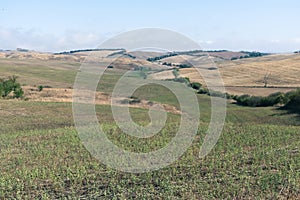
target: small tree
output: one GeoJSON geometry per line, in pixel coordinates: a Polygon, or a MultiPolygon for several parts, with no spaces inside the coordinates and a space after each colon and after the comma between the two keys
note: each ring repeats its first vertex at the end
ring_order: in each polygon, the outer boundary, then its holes
{"type": "Polygon", "coordinates": [[[191,85],[192,88],[196,90],[199,90],[202,86],[202,84],[197,82],[192,82],[191,85]]]}
{"type": "Polygon", "coordinates": [[[0,79],[0,96],[2,97],[6,97],[12,92],[14,93],[14,97],[17,98],[18,98],[22,97],[24,93],[22,89],[20,84],[16,82],[17,78],[16,76],[12,76],[5,80],[6,79],[0,79]]]}
{"type": "Polygon", "coordinates": [[[264,82],[264,87],[267,87],[269,82],[270,76],[270,72],[268,72],[264,75],[263,84],[264,82]]]}
{"type": "Polygon", "coordinates": [[[39,92],[43,90],[44,86],[40,85],[39,84],[38,89],[39,92]]]}
{"type": "Polygon", "coordinates": [[[14,89],[15,87],[14,88],[14,83],[12,79],[8,78],[10,79],[4,81],[3,84],[3,93],[4,91],[3,97],[5,97],[9,95],[14,89]]]}

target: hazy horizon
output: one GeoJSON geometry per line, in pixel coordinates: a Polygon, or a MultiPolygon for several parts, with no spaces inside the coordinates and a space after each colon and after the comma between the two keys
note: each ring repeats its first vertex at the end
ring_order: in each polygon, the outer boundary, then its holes
{"type": "Polygon", "coordinates": [[[42,3],[32,0],[23,2],[15,1],[4,1],[0,6],[0,49],[7,50],[13,50],[21,48],[45,52],[59,52],[77,49],[89,49],[96,48],[103,41],[124,32],[145,27],[168,29],[178,32],[196,41],[205,50],[252,51],[274,53],[293,52],[300,49],[300,29],[297,25],[299,2],[295,0],[281,1],[259,1],[243,2],[234,0],[226,1],[184,1],[140,1],[134,0],[127,2],[115,0],[107,2],[91,1],[86,2],[60,1],[50,1],[42,3]]]}
{"type": "MultiPolygon", "coordinates": [[[[102,50],[106,50],[106,48],[87,48],[71,49],[67,49],[60,51],[46,51],[40,50],[30,49],[18,47],[15,49],[0,49],[0,52],[11,51],[17,51],[21,52],[24,50],[31,52],[48,53],[67,53],[73,51],[77,51],[94,50],[98,50],[98,49],[102,50]]],[[[266,52],[254,50],[239,50],[221,49],[191,49],[191,50],[173,51],[167,51],[170,52],[181,52],[188,51],[201,50],[204,52],[215,51],[219,51],[238,52],[257,52],[273,54],[281,54],[288,53],[286,54],[295,53],[295,51],[285,52],[266,52]]],[[[126,50],[126,48],[121,47],[119,48],[113,48],[113,50],[123,49],[126,50]]],[[[156,50],[150,51],[148,51],[148,50],[144,52],[161,52],[159,51],[154,51],[156,50]]],[[[143,50],[138,50],[141,51],[145,51],[143,50]]],[[[296,51],[298,51],[297,49],[296,51]]]]}

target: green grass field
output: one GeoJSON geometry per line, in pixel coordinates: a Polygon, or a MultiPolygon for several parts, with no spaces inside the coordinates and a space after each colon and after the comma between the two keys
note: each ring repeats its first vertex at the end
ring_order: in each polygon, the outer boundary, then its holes
{"type": "MultiPolygon", "coordinates": [[[[198,133],[192,145],[181,158],[170,166],[157,171],[140,174],[130,174],[117,171],[102,164],[91,156],[81,143],[73,124],[71,109],[71,103],[53,103],[0,100],[0,107],[1,120],[0,125],[1,130],[0,139],[1,148],[0,157],[1,161],[0,198],[68,198],[115,198],[128,199],[132,198],[147,199],[161,199],[170,198],[174,199],[241,198],[299,198],[300,178],[299,133],[300,129],[297,125],[297,116],[287,114],[273,108],[264,108],[254,109],[229,105],[227,120],[224,130],[216,146],[210,154],[202,160],[197,157],[209,120],[209,114],[203,114],[198,133]]],[[[124,136],[114,123],[109,106],[96,106],[98,117],[107,133],[107,137],[115,143],[125,149],[138,152],[146,152],[162,147],[167,144],[172,137],[178,125],[178,116],[170,114],[167,125],[159,135],[145,141],[124,136]]],[[[139,109],[132,109],[133,118],[141,123],[148,122],[147,110],[139,109]]],[[[200,107],[209,108],[208,96],[199,96],[200,107]]]]}
{"type": "MultiPolygon", "coordinates": [[[[0,199],[178,199],[300,199],[300,117],[296,114],[290,114],[275,107],[261,108],[255,108],[243,107],[228,103],[226,122],[222,134],[213,150],[202,160],[198,156],[210,119],[210,98],[205,95],[197,95],[201,114],[198,132],[192,144],[180,159],[169,166],[156,171],[134,174],[121,172],[104,165],[90,155],[82,144],[74,127],[71,103],[45,102],[36,102],[21,100],[12,100],[0,99],[0,199]]],[[[114,122],[110,106],[106,105],[97,105],[96,110],[98,119],[110,140],[117,145],[127,150],[138,152],[148,152],[164,147],[174,136],[178,128],[180,116],[175,114],[168,114],[168,119],[164,129],[155,136],[147,139],[137,139],[126,135],[118,128],[114,122]]],[[[13,73],[20,76],[20,82],[31,85],[49,85],[55,87],[69,87],[74,80],[78,66],[54,62],[39,68],[44,63],[36,63],[30,68],[26,62],[23,66],[21,61],[15,61],[16,65],[2,63],[0,70],[4,77],[13,73]],[[57,70],[51,72],[51,69],[60,66],[57,70]]],[[[133,95],[138,98],[168,104],[179,107],[178,103],[173,94],[165,88],[154,85],[149,85],[137,90],[133,95]]],[[[122,70],[109,70],[100,81],[98,90],[109,93],[113,90],[113,85],[122,74],[122,70]]],[[[148,110],[137,108],[130,108],[132,117],[138,124],[149,124],[148,110]]]]}

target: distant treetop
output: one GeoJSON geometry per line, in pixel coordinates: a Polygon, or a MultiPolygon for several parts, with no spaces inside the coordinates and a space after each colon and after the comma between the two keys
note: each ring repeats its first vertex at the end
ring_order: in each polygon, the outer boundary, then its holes
{"type": "Polygon", "coordinates": [[[87,49],[75,50],[67,51],[56,53],[55,54],[55,55],[64,54],[71,54],[80,52],[84,52],[97,51],[109,51],[122,50],[126,50],[122,48],[117,48],[115,49],[87,49]]]}

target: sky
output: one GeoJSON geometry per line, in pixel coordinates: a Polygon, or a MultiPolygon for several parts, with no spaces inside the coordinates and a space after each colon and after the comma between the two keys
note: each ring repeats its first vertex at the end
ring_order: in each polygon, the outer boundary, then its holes
{"type": "Polygon", "coordinates": [[[65,51],[74,49],[95,48],[105,40],[127,31],[142,28],[159,28],[172,30],[187,36],[201,45],[202,49],[224,49],[238,51],[242,50],[270,52],[292,52],[300,49],[300,27],[299,20],[300,0],[253,0],[249,1],[233,0],[119,0],[95,0],[77,1],[67,0],[63,1],[53,0],[38,1],[30,0],[25,1],[19,0],[0,0],[0,49],[6,50],[10,49],[23,48],[40,51],[55,52],[65,51]]]}

